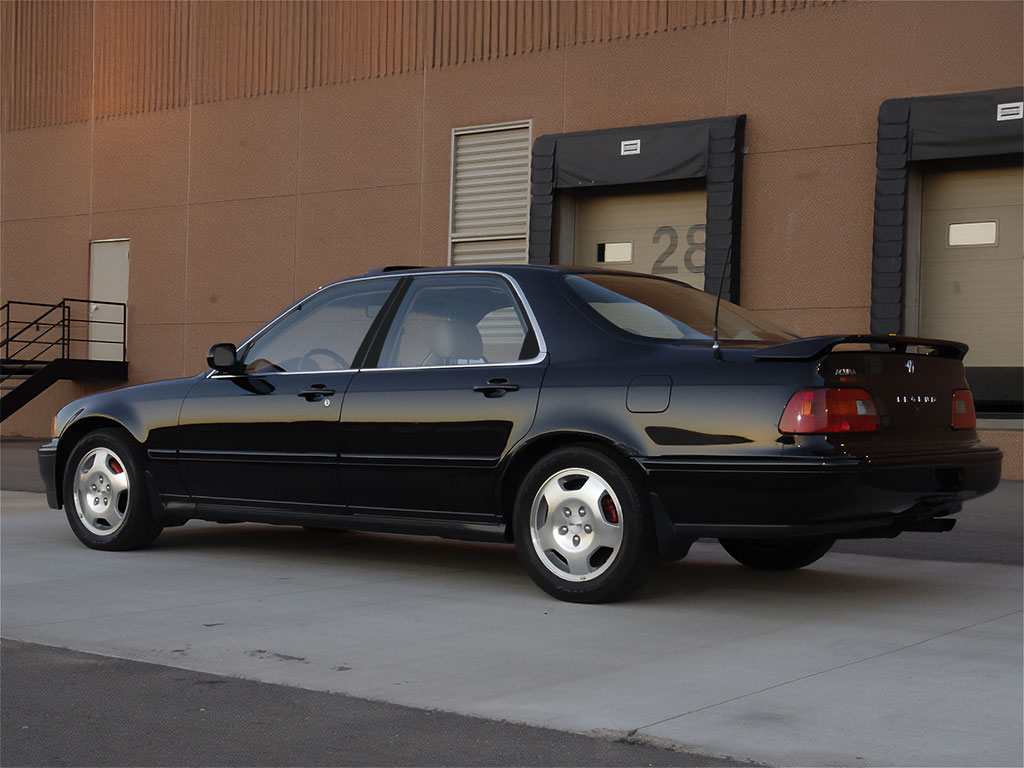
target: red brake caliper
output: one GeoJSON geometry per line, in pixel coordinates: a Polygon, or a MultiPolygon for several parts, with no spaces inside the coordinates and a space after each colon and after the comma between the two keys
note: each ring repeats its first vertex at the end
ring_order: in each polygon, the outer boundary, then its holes
{"type": "Polygon", "coordinates": [[[123,468],[117,460],[112,458],[109,463],[109,467],[111,471],[115,474],[120,474],[124,472],[123,468]]]}
{"type": "Polygon", "coordinates": [[[616,524],[619,522],[618,517],[618,513],[614,502],[610,496],[606,494],[602,498],[600,504],[604,516],[609,523],[616,524]]]}

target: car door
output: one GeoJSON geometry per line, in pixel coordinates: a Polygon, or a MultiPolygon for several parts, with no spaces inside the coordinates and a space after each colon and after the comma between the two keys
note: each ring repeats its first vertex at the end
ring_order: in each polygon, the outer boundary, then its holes
{"type": "Polygon", "coordinates": [[[350,385],[342,413],[341,450],[342,476],[352,514],[396,518],[466,521],[493,519],[497,464],[508,449],[524,436],[532,424],[547,360],[542,337],[529,320],[527,307],[510,279],[494,273],[456,273],[414,277],[381,341],[350,385]]]}
{"type": "Polygon", "coordinates": [[[392,277],[354,280],[322,290],[294,307],[253,338],[239,353],[246,371],[235,375],[211,373],[192,388],[182,405],[176,439],[182,481],[194,500],[202,504],[341,512],[346,505],[338,483],[339,420],[345,393],[355,373],[356,356],[398,280],[392,277]]]}

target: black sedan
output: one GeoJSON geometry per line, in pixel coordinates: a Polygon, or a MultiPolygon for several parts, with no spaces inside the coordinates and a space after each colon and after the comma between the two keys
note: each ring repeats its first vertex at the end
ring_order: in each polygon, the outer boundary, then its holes
{"type": "Polygon", "coordinates": [[[135,386],[78,399],[56,414],[53,439],[39,453],[50,507],[63,508],[78,539],[94,549],[121,550],[148,546],[164,528],[196,519],[419,534],[514,543],[526,569],[540,587],[560,599],[594,603],[621,598],[642,585],[660,560],[679,560],[699,537],[716,537],[736,560],[753,568],[781,570],[805,567],[825,554],[837,538],[893,537],[904,531],[949,531],[962,501],[991,491],[1000,480],[1001,452],[979,444],[962,362],[967,347],[950,341],[856,335],[797,338],[739,307],[672,280],[601,270],[512,266],[438,269],[385,269],[323,288],[289,309],[241,346],[218,344],[209,351],[210,370],[191,378],[135,386]]]}

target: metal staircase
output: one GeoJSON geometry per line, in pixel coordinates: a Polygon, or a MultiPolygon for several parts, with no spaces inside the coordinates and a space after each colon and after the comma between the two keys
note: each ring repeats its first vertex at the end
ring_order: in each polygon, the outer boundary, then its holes
{"type": "Polygon", "coordinates": [[[65,298],[55,304],[9,301],[0,307],[0,422],[6,419],[58,380],[99,380],[122,381],[127,380],[126,341],[126,305],[122,303],[91,301],[82,299],[65,298]],[[92,319],[98,311],[119,319],[92,319]]]}

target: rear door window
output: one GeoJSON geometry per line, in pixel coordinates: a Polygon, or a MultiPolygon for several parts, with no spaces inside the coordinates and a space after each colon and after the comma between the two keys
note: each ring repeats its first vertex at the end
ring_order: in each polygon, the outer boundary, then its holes
{"type": "Polygon", "coordinates": [[[504,363],[529,357],[529,326],[508,282],[495,275],[460,275],[415,278],[385,338],[377,368],[392,368],[479,365],[504,363]]]}

